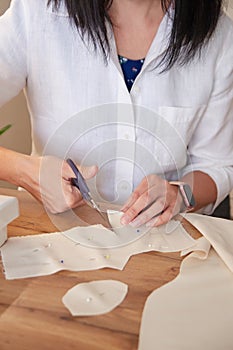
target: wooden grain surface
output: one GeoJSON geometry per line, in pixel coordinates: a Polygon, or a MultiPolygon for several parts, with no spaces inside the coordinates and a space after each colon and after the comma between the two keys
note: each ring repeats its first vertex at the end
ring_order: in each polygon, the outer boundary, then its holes
{"type": "MultiPolygon", "coordinates": [[[[87,350],[129,350],[137,349],[140,322],[145,301],[152,291],[175,278],[178,273],[181,260],[179,253],[172,253],[168,254],[153,252],[133,256],[122,272],[107,268],[95,271],[76,272],[64,271],[49,276],[9,281],[5,280],[3,273],[0,273],[0,350],[66,350],[70,349],[87,350]],[[126,283],[130,287],[127,296],[121,305],[106,315],[89,317],[72,317],[68,310],[63,305],[61,299],[68,290],[79,283],[103,279],[115,279],[126,283]]],[[[53,232],[57,229],[42,207],[35,199],[25,192],[6,189],[0,189],[0,194],[18,197],[20,206],[20,217],[13,221],[8,227],[8,237],[42,233],[43,232],[53,232]]],[[[88,222],[93,223],[99,222],[99,218],[87,205],[76,209],[77,214],[88,222]]],[[[194,238],[201,236],[192,226],[184,222],[185,227],[194,238]]]]}

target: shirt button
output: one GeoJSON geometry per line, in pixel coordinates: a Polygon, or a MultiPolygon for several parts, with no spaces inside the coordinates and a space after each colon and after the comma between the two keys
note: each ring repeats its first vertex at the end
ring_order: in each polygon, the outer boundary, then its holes
{"type": "Polygon", "coordinates": [[[125,134],[124,137],[127,141],[128,140],[130,136],[128,135],[130,134],[125,134]]]}
{"type": "Polygon", "coordinates": [[[134,88],[134,92],[137,93],[141,92],[140,91],[140,87],[139,86],[135,86],[134,88]]]}
{"type": "Polygon", "coordinates": [[[122,180],[118,185],[121,190],[125,191],[129,190],[129,183],[126,181],[122,180]]]}

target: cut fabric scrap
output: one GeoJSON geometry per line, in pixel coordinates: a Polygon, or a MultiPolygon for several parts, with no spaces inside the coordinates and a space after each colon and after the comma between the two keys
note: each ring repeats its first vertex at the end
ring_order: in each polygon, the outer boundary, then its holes
{"type": "Polygon", "coordinates": [[[169,350],[194,350],[198,349],[213,350],[218,350],[220,349],[229,350],[233,349],[233,337],[232,333],[233,315],[233,281],[232,274],[215,251],[211,249],[206,260],[200,259],[199,255],[194,253],[185,258],[182,263],[180,273],[176,279],[156,290],[148,297],[144,308],[140,332],[139,345],[139,350],[152,350],[156,349],[169,350]]]}
{"type": "Polygon", "coordinates": [[[98,281],[94,281],[86,283],[82,283],[77,285],[72,288],[66,293],[62,299],[63,302],[73,316],[86,316],[101,315],[111,311],[119,305],[125,298],[127,294],[128,290],[128,286],[124,283],[114,280],[102,280],[98,281]]]}
{"type": "Polygon", "coordinates": [[[233,272],[233,221],[219,218],[204,216],[206,215],[194,214],[185,214],[185,219],[189,221],[192,225],[196,227],[210,243],[225,263],[229,269],[233,272]]]}
{"type": "MultiPolygon", "coordinates": [[[[47,275],[63,270],[79,271],[100,269],[107,267],[122,270],[132,255],[150,251],[171,252],[180,251],[195,246],[196,242],[184,229],[179,222],[175,222],[168,225],[173,225],[173,231],[167,230],[166,225],[151,230],[132,243],[116,248],[92,248],[84,246],[74,240],[68,239],[70,233],[75,231],[83,233],[88,227],[79,227],[66,231],[65,234],[57,233],[44,234],[10,238],[1,249],[1,253],[6,279],[12,279],[32,277],[47,275]]],[[[89,227],[92,231],[93,226],[89,227]]]]}

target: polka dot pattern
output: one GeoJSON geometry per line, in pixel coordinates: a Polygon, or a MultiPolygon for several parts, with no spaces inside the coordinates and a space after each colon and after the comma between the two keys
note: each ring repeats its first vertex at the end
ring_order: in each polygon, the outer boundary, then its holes
{"type": "Polygon", "coordinates": [[[136,78],[140,72],[144,63],[145,59],[133,60],[126,58],[120,55],[119,56],[119,61],[121,65],[124,76],[125,81],[128,89],[130,91],[133,85],[136,78]]]}

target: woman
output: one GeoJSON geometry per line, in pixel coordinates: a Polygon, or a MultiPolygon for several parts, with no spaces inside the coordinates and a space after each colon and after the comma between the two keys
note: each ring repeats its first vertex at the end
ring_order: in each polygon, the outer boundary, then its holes
{"type": "MultiPolygon", "coordinates": [[[[65,162],[62,168],[62,183],[65,199],[55,200],[53,187],[45,181],[39,184],[39,174],[44,148],[51,136],[72,116],[91,107],[109,104],[126,105],[127,113],[118,113],[117,141],[127,153],[133,143],[137,155],[139,147],[143,147],[147,156],[139,158],[135,165],[135,152],[126,164],[122,163],[118,153],[114,154],[115,164],[100,176],[99,186],[104,192],[108,186],[106,179],[113,178],[114,191],[119,191],[119,201],[129,197],[122,209],[125,213],[122,219],[123,224],[158,226],[167,222],[175,214],[192,206],[183,185],[171,184],[169,180],[178,180],[191,186],[196,203],[193,210],[201,210],[209,215],[229,192],[233,186],[232,102],[233,98],[233,50],[232,46],[233,28],[229,19],[221,13],[222,0],[191,0],[187,3],[180,0],[171,1],[161,0],[115,0],[111,1],[83,0],[76,1],[64,0],[39,1],[13,0],[10,9],[0,20],[0,104],[5,103],[25,87],[32,122],[33,148],[32,156],[26,156],[4,149],[0,151],[1,166],[0,178],[21,186],[41,200],[40,187],[46,192],[45,205],[51,212],[60,212],[78,205],[81,199],[80,194],[69,183],[73,173],[65,162]],[[143,164],[150,151],[156,161],[147,165],[143,164]],[[147,111],[155,111],[154,117],[145,117],[147,111]],[[144,169],[137,173],[137,165],[144,169]]],[[[100,131],[95,124],[94,132],[80,142],[76,148],[77,162],[81,163],[92,146],[111,140],[111,128],[100,131]]],[[[82,170],[87,178],[95,176],[99,170],[95,166],[82,170]]],[[[77,130],[88,122],[79,118],[77,130]]],[[[54,137],[53,145],[62,143],[61,138],[54,137]]],[[[103,153],[101,149],[94,154],[97,158],[103,153]]],[[[58,151],[53,153],[63,158],[58,151]]]]}

